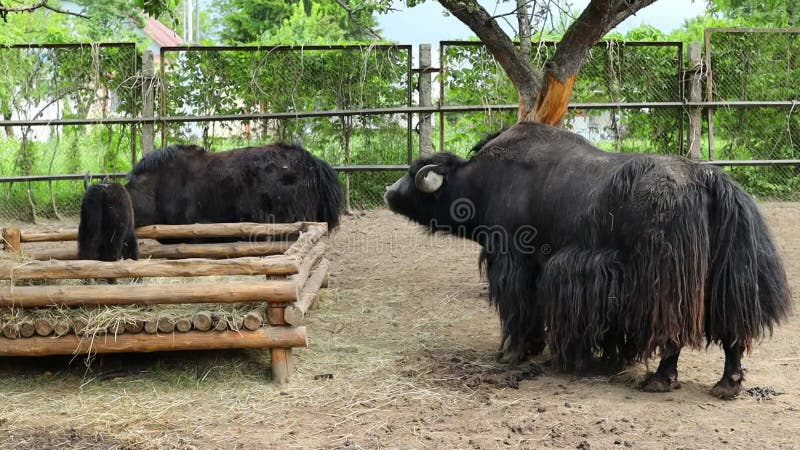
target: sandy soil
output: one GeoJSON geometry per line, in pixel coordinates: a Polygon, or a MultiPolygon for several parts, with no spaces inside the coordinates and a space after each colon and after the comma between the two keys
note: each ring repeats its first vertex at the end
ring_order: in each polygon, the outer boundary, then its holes
{"type": "MultiPolygon", "coordinates": [[[[683,353],[679,367],[683,389],[665,394],[644,393],[635,388],[647,369],[643,363],[613,377],[576,378],[544,366],[544,374],[510,370],[494,361],[499,341],[498,319],[487,303],[477,267],[477,247],[447,236],[431,236],[385,210],[350,215],[331,239],[332,285],[308,321],[310,346],[297,352],[297,372],[290,386],[274,387],[267,378],[269,353],[261,351],[199,352],[152,355],[129,355],[99,358],[89,365],[68,358],[0,359],[0,448],[510,448],[800,448],[800,392],[800,322],[792,319],[745,359],[747,393],[732,401],[718,400],[707,394],[722,372],[723,354],[718,348],[683,353]],[[101,376],[107,367],[126,367],[130,373],[117,379],[101,376]]],[[[800,204],[763,204],[763,209],[781,251],[795,292],[800,292],[800,204]]]]}

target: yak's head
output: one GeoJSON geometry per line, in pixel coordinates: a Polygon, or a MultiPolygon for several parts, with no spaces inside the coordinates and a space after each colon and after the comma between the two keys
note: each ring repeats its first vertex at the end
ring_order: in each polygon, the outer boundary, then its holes
{"type": "Polygon", "coordinates": [[[475,206],[469,199],[468,187],[465,182],[464,170],[468,163],[465,159],[449,153],[438,153],[432,156],[419,159],[412,163],[409,172],[388,188],[384,198],[387,205],[394,212],[402,215],[433,230],[454,231],[458,228],[469,227],[475,215],[475,206]]]}

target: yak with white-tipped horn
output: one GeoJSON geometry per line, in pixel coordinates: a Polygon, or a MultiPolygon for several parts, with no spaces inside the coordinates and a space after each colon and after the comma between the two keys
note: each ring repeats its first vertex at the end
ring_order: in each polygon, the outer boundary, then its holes
{"type": "Polygon", "coordinates": [[[783,266],[753,199],[724,171],[678,157],[604,152],[570,131],[534,123],[520,123],[478,144],[469,160],[444,152],[414,162],[407,174],[388,190],[385,199],[391,209],[435,231],[449,232],[476,241],[483,247],[481,258],[489,283],[490,301],[497,307],[502,324],[505,361],[520,362],[548,347],[556,367],[581,372],[598,356],[619,365],[660,355],[660,367],[643,382],[644,391],[668,391],[679,386],[677,367],[680,349],[718,342],[725,351],[724,374],[710,392],[719,398],[733,398],[741,391],[743,353],[790,314],[792,302],[783,266]]]}

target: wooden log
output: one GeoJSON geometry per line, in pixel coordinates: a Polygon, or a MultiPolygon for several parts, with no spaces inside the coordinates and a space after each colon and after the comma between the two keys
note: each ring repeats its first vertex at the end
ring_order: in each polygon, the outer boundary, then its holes
{"type": "Polygon", "coordinates": [[[22,264],[3,262],[0,266],[0,279],[8,280],[51,279],[119,278],[154,277],[193,277],[213,275],[292,275],[298,272],[298,258],[279,255],[263,257],[249,257],[221,260],[194,258],[175,260],[126,260],[111,262],[81,260],[71,261],[38,261],[22,264]]]}
{"type": "MultiPolygon", "coordinates": [[[[280,254],[287,250],[291,245],[292,241],[276,241],[272,242],[245,242],[202,244],[174,244],[168,245],[145,243],[139,244],[139,259],[176,259],[197,258],[218,259],[254,256],[264,256],[280,254]]],[[[23,249],[23,253],[27,257],[39,260],[77,260],[77,249],[73,247],[62,247],[64,248],[43,249],[28,251],[23,249]]]]}
{"type": "Polygon", "coordinates": [[[21,242],[47,242],[70,241],[76,241],[78,233],[77,229],[72,229],[68,230],[63,230],[39,232],[28,232],[22,231],[21,236],[21,242]]]}
{"type": "Polygon", "coordinates": [[[88,325],[88,321],[86,319],[82,318],[76,318],[72,320],[72,329],[74,333],[75,334],[81,336],[83,335],[83,331],[86,327],[88,325]]]}
{"type": "Polygon", "coordinates": [[[224,331],[228,329],[228,324],[224,317],[218,314],[214,314],[212,318],[212,327],[214,331],[224,331]]]}
{"type": "Polygon", "coordinates": [[[237,331],[242,329],[243,325],[243,317],[237,313],[235,311],[231,316],[228,325],[229,329],[232,330],[237,331]]]}
{"type": "Polygon", "coordinates": [[[192,322],[194,329],[201,331],[206,331],[210,329],[212,325],[212,317],[210,312],[204,311],[199,311],[193,316],[192,322]]]}
{"type": "Polygon", "coordinates": [[[270,304],[267,308],[267,322],[271,325],[282,326],[288,324],[284,319],[284,312],[286,308],[286,304],[270,304]]]}
{"type": "Polygon", "coordinates": [[[137,319],[132,320],[126,320],[124,326],[126,333],[139,333],[143,331],[145,325],[144,321],[137,319]]]}
{"type": "Polygon", "coordinates": [[[184,333],[190,331],[192,328],[192,322],[189,318],[181,317],[175,321],[175,329],[179,332],[184,333]]]}
{"type": "Polygon", "coordinates": [[[300,289],[304,286],[313,269],[323,256],[326,247],[324,242],[319,242],[305,254],[299,265],[297,274],[291,276],[290,279],[294,280],[300,289]]]}
{"type": "MultiPolygon", "coordinates": [[[[162,239],[175,238],[179,239],[196,238],[213,238],[217,237],[244,238],[251,240],[265,237],[288,236],[298,233],[311,222],[299,222],[283,224],[264,224],[247,222],[237,223],[193,224],[183,225],[152,225],[136,228],[136,236],[140,239],[162,239]]],[[[63,230],[65,231],[42,232],[21,232],[21,242],[40,242],[73,241],[77,240],[77,230],[63,230]]]]}
{"type": "Polygon", "coordinates": [[[241,348],[292,347],[302,347],[307,346],[306,327],[264,327],[255,331],[223,332],[207,332],[193,331],[182,333],[156,335],[138,334],[127,334],[118,336],[104,335],[98,336],[94,339],[83,339],[74,335],[66,335],[59,338],[45,337],[32,337],[27,339],[7,340],[0,345],[0,356],[36,356],[80,354],[85,353],[152,352],[161,351],[198,350],[211,350],[241,348]]]}
{"type": "Polygon", "coordinates": [[[37,318],[34,322],[34,328],[37,335],[42,336],[49,336],[54,330],[54,325],[52,321],[48,319],[44,318],[37,318]]]}
{"type": "Polygon", "coordinates": [[[6,251],[16,253],[21,253],[21,231],[17,228],[2,228],[0,231],[0,237],[2,238],[3,248],[6,251]]]}
{"type": "Polygon", "coordinates": [[[35,334],[35,327],[33,322],[29,321],[23,321],[18,324],[19,329],[19,333],[21,337],[28,338],[35,334]]]}
{"type": "Polygon", "coordinates": [[[12,339],[17,339],[19,336],[19,329],[17,324],[9,323],[5,323],[2,327],[2,334],[5,338],[12,339]]]}
{"type": "Polygon", "coordinates": [[[322,236],[326,235],[328,231],[326,223],[308,223],[296,241],[286,250],[285,255],[290,256],[298,256],[302,258],[307,253],[318,243],[322,236]]]}
{"type": "Polygon", "coordinates": [[[124,334],[126,331],[125,325],[122,321],[117,321],[107,327],[107,332],[110,334],[115,336],[118,335],[124,334]]]}
{"type": "MultiPolygon", "coordinates": [[[[274,382],[279,385],[283,385],[289,382],[293,369],[293,357],[291,348],[270,348],[271,360],[271,371],[273,383],[274,382]]],[[[275,328],[286,328],[284,327],[270,327],[270,329],[275,328]]]]}
{"type": "Polygon", "coordinates": [[[329,286],[329,282],[330,274],[328,273],[326,273],[322,283],[320,287],[323,288],[328,288],[329,286]]]}
{"type": "Polygon", "coordinates": [[[251,330],[255,330],[259,328],[263,325],[265,318],[265,308],[260,308],[253,311],[248,312],[243,318],[243,325],[246,329],[251,330]]]}
{"type": "MultiPolygon", "coordinates": [[[[293,371],[293,355],[290,347],[287,346],[278,348],[271,348],[271,373],[273,381],[280,386],[288,382],[293,371]]],[[[284,319],[285,306],[273,303],[267,305],[267,319],[270,325],[269,329],[277,329],[286,328],[286,322],[284,319]]]]}
{"type": "Polygon", "coordinates": [[[70,332],[71,328],[69,321],[64,319],[56,321],[53,325],[53,334],[58,337],[66,335],[70,332]]]}
{"type": "Polygon", "coordinates": [[[0,287],[0,306],[11,306],[27,308],[57,305],[71,307],[90,305],[136,305],[197,303],[284,302],[294,301],[298,296],[298,289],[296,283],[290,280],[262,280],[250,282],[244,281],[209,282],[158,284],[138,284],[134,286],[125,284],[107,285],[57,285],[0,287]]]}
{"type": "Polygon", "coordinates": [[[157,321],[157,326],[158,332],[163,333],[172,333],[175,328],[175,320],[170,317],[160,317],[157,321]]]}
{"type": "Polygon", "coordinates": [[[320,288],[328,270],[329,262],[324,258],[317,266],[305,285],[299,299],[295,302],[287,306],[284,312],[284,320],[291,325],[296,325],[304,323],[305,315],[314,302],[320,288]]]}
{"type": "Polygon", "coordinates": [[[145,321],[144,328],[145,333],[149,334],[153,334],[157,333],[158,329],[158,320],[156,319],[152,319],[145,321]]]}

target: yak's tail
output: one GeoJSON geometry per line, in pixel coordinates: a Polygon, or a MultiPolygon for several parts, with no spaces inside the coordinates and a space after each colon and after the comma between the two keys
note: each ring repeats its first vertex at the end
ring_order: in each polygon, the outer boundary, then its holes
{"type": "Polygon", "coordinates": [[[339,226],[339,218],[341,210],[342,195],[342,191],[337,172],[323,160],[317,159],[316,187],[317,201],[317,217],[327,222],[329,230],[332,230],[339,226]]]}
{"type": "Polygon", "coordinates": [[[86,259],[95,260],[100,258],[100,240],[96,237],[101,236],[101,232],[103,224],[103,209],[104,189],[98,184],[87,186],[81,205],[80,220],[77,240],[78,244],[78,258],[83,260],[86,259]]]}
{"type": "Polygon", "coordinates": [[[792,309],[792,299],[782,262],[772,242],[763,219],[754,201],[742,187],[719,169],[704,167],[706,185],[712,201],[711,211],[712,233],[711,258],[707,289],[706,336],[709,343],[725,340],[742,344],[749,350],[753,341],[773,332],[773,327],[785,319],[792,309]]]}

